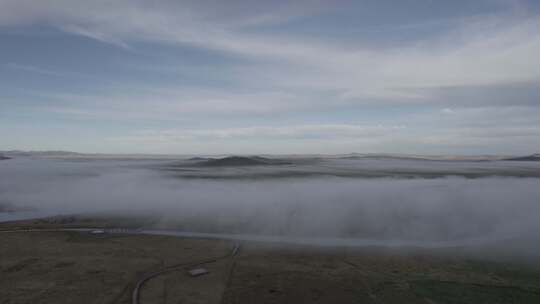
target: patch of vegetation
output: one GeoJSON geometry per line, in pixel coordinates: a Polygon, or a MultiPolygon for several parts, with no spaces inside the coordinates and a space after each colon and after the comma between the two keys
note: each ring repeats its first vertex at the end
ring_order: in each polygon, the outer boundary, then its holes
{"type": "Polygon", "coordinates": [[[77,232],[73,231],[75,232],[65,232],[66,236],[67,234],[66,242],[71,243],[103,243],[107,242],[112,239],[115,239],[124,237],[128,237],[128,235],[102,234],[104,235],[90,235],[90,233],[83,233],[77,232]]]}
{"type": "Polygon", "coordinates": [[[5,269],[4,272],[10,273],[14,272],[18,272],[35,263],[40,260],[37,258],[30,258],[21,261],[5,269]]]}
{"type": "Polygon", "coordinates": [[[499,285],[488,285],[471,283],[447,281],[428,280],[410,281],[410,286],[417,295],[427,299],[435,303],[448,304],[467,304],[471,303],[480,304],[502,304],[517,303],[521,304],[532,303],[540,303],[540,290],[527,289],[515,286],[499,285]]]}

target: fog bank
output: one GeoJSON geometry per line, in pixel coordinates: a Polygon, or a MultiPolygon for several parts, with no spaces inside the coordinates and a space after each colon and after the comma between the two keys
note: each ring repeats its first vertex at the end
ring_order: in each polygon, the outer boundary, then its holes
{"type": "Polygon", "coordinates": [[[416,179],[319,177],[256,179],[182,179],[154,168],[161,165],[161,161],[70,161],[20,158],[0,163],[0,204],[13,209],[29,209],[62,214],[100,212],[118,215],[149,216],[155,218],[154,228],[181,229],[186,231],[322,237],[351,237],[377,239],[442,241],[481,238],[504,238],[536,234],[540,226],[540,178],[489,177],[476,179],[453,177],[431,179],[421,178],[416,179]]]}

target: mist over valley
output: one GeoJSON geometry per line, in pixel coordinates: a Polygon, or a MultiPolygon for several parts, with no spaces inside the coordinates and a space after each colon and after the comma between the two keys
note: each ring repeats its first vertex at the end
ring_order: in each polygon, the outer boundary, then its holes
{"type": "Polygon", "coordinates": [[[153,228],[209,233],[246,234],[298,237],[330,237],[384,240],[426,241],[495,240],[532,236],[540,227],[536,215],[540,212],[539,163],[502,161],[453,161],[394,159],[305,158],[299,157],[237,165],[240,161],[251,158],[235,158],[232,166],[209,166],[206,160],[134,160],[71,158],[57,159],[20,157],[0,163],[0,201],[9,214],[15,216],[17,209],[50,215],[94,214],[151,219],[146,224],[153,228]]]}

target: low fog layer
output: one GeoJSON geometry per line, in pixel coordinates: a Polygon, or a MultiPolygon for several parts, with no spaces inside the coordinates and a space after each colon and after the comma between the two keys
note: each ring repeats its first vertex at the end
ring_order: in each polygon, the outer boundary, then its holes
{"type": "Polygon", "coordinates": [[[228,158],[200,160],[196,159],[164,163],[158,168],[171,172],[177,177],[188,178],[231,179],[239,179],[299,177],[323,177],[376,178],[386,177],[401,178],[433,178],[454,176],[470,178],[477,178],[497,176],[508,177],[535,177],[540,178],[540,161],[507,161],[503,160],[491,161],[485,160],[471,161],[449,160],[434,160],[386,157],[378,158],[374,157],[344,158],[299,157],[287,158],[229,157],[228,158]]]}
{"type": "MultiPolygon", "coordinates": [[[[236,179],[186,178],[180,177],[173,171],[159,169],[168,167],[172,161],[62,160],[18,158],[0,163],[0,203],[5,209],[18,210],[30,209],[59,214],[102,212],[117,215],[149,216],[155,219],[152,225],[156,228],[180,229],[188,231],[301,236],[350,237],[378,239],[425,240],[442,241],[464,239],[503,238],[532,235],[540,230],[540,178],[494,177],[471,179],[459,177],[401,179],[391,178],[360,178],[319,176],[289,177],[251,180],[243,178],[236,179]]],[[[410,162],[388,161],[369,164],[373,168],[382,167],[386,170],[413,166],[410,162]]],[[[483,166],[494,166],[490,163],[470,163],[478,170],[483,166]]],[[[431,168],[427,162],[415,162],[419,168],[431,168]]],[[[520,162],[517,166],[529,171],[528,164],[520,162]]],[[[323,169],[324,164],[311,164],[310,166],[323,169]]],[[[342,167],[352,167],[352,160],[342,167]]],[[[462,162],[458,167],[466,169],[462,162]]]]}

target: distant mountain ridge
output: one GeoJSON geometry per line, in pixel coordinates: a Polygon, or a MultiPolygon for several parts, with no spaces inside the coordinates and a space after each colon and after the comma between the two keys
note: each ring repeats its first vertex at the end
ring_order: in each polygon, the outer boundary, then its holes
{"type": "Polygon", "coordinates": [[[504,160],[511,161],[540,161],[540,153],[536,153],[528,156],[517,157],[509,158],[504,159],[504,160]]]}
{"type": "Polygon", "coordinates": [[[7,160],[12,158],[10,157],[8,157],[0,154],[0,160],[7,160]]]}
{"type": "Polygon", "coordinates": [[[375,160],[419,160],[442,161],[488,161],[501,160],[510,156],[496,155],[430,155],[408,154],[377,153],[368,153],[364,154],[358,153],[349,153],[351,154],[342,155],[337,158],[345,159],[358,160],[366,159],[375,160]]]}
{"type": "Polygon", "coordinates": [[[6,158],[27,157],[50,158],[115,159],[182,159],[200,163],[208,162],[208,166],[232,163],[232,167],[236,162],[240,165],[274,165],[295,163],[304,159],[317,160],[325,159],[376,160],[426,160],[449,161],[496,161],[500,160],[511,161],[540,161],[540,152],[526,156],[484,154],[486,155],[432,155],[410,154],[378,153],[358,153],[336,154],[262,154],[259,156],[227,156],[216,154],[207,154],[203,156],[180,154],[115,154],[93,153],[83,153],[59,150],[42,151],[0,150],[0,156],[6,158]]]}
{"type": "Polygon", "coordinates": [[[280,159],[272,159],[263,157],[255,156],[248,157],[242,156],[230,156],[222,158],[214,159],[210,159],[204,160],[199,162],[198,165],[208,167],[215,167],[238,166],[252,166],[275,165],[287,165],[292,163],[288,161],[280,159]]]}
{"type": "Polygon", "coordinates": [[[65,151],[26,151],[14,150],[11,150],[7,151],[0,151],[0,155],[3,155],[7,157],[16,157],[20,156],[27,157],[32,156],[51,157],[72,156],[76,156],[83,155],[83,154],[75,152],[65,151]]]}

